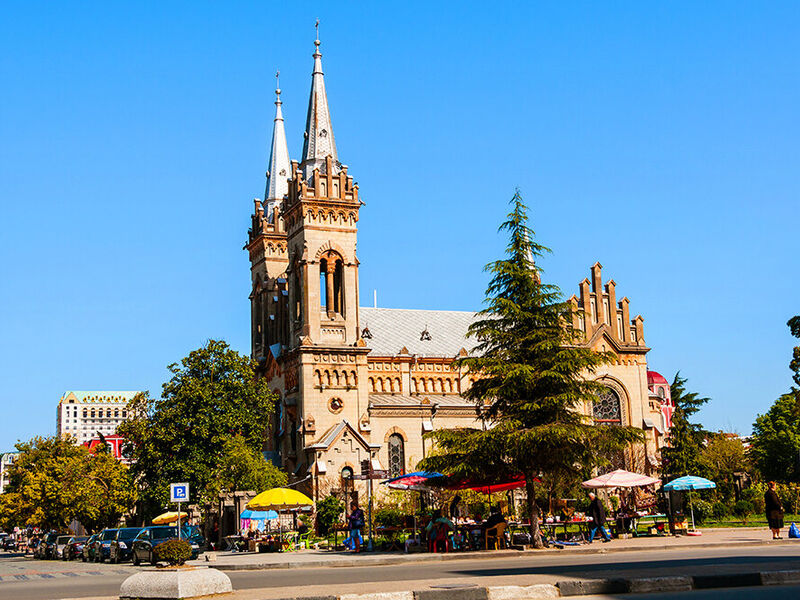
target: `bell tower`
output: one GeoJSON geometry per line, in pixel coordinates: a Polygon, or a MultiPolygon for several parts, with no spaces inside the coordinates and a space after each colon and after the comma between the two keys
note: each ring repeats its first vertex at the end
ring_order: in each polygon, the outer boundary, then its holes
{"type": "Polygon", "coordinates": [[[320,42],[315,41],[314,66],[304,139],[302,162],[293,161],[290,182],[283,215],[287,234],[291,348],[298,345],[353,346],[360,340],[358,324],[358,261],[356,257],[357,224],[360,205],[357,186],[347,168],[338,161],[321,62],[320,42]]]}
{"type": "Polygon", "coordinates": [[[287,275],[288,260],[287,239],[284,220],[281,210],[281,205],[287,193],[291,167],[285,133],[282,107],[280,86],[276,84],[275,116],[264,202],[256,198],[246,247],[250,256],[252,285],[250,297],[251,305],[251,355],[258,360],[264,359],[270,349],[274,357],[280,356],[281,349],[289,345],[289,309],[287,275]]]}

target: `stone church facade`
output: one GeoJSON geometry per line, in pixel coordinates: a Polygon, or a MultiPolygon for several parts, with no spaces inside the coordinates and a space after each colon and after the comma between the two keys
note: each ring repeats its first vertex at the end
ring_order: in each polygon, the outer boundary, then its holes
{"type": "MultiPolygon", "coordinates": [[[[412,470],[431,448],[422,435],[434,429],[467,426],[481,427],[476,407],[461,396],[476,376],[452,365],[455,358],[468,354],[473,342],[464,336],[475,314],[470,312],[361,307],[356,246],[360,208],[359,191],[347,166],[338,159],[321,60],[320,42],[316,39],[310,98],[301,160],[289,160],[278,88],[270,161],[264,202],[256,199],[247,243],[252,275],[251,307],[252,355],[278,397],[272,436],[266,449],[315,499],[342,488],[364,459],[393,475],[412,470]]],[[[659,398],[649,392],[642,316],[630,317],[628,298],[618,299],[614,280],[603,283],[598,262],[570,300],[579,310],[574,325],[586,333],[586,343],[597,350],[612,350],[618,358],[594,375],[607,385],[608,393],[583,410],[600,424],[632,424],[645,430],[647,442],[636,457],[634,451],[625,459],[629,466],[651,471],[657,468],[656,456],[665,432],[659,398]]]]}

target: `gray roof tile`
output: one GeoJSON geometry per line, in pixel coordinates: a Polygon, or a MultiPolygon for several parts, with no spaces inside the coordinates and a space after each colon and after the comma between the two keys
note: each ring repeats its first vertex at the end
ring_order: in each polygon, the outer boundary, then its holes
{"type": "Polygon", "coordinates": [[[422,356],[456,356],[462,348],[469,351],[477,344],[473,338],[466,338],[467,329],[475,318],[475,313],[466,311],[423,310],[361,307],[359,317],[361,329],[368,328],[372,338],[363,340],[372,351],[371,356],[389,356],[398,354],[404,346],[410,354],[422,356]],[[430,339],[421,339],[424,329],[430,334],[430,339]]]}

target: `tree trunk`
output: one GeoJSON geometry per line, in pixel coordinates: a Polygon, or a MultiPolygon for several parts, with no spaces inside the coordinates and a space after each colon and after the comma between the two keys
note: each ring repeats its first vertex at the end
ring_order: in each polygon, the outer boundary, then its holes
{"type": "Polygon", "coordinates": [[[539,513],[540,511],[535,499],[534,486],[534,477],[530,474],[526,474],[526,481],[527,503],[528,513],[530,521],[530,531],[531,541],[534,547],[540,549],[545,547],[541,538],[541,534],[539,526],[539,513]]]}

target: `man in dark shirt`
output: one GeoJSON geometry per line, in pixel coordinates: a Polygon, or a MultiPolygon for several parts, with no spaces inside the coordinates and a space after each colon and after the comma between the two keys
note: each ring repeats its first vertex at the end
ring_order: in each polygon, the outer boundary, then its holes
{"type": "Polygon", "coordinates": [[[590,504],[587,510],[586,516],[592,518],[592,522],[590,526],[590,532],[589,543],[593,542],[594,537],[599,529],[604,539],[604,543],[611,541],[611,536],[605,528],[606,515],[604,506],[594,493],[589,493],[590,504]]]}

